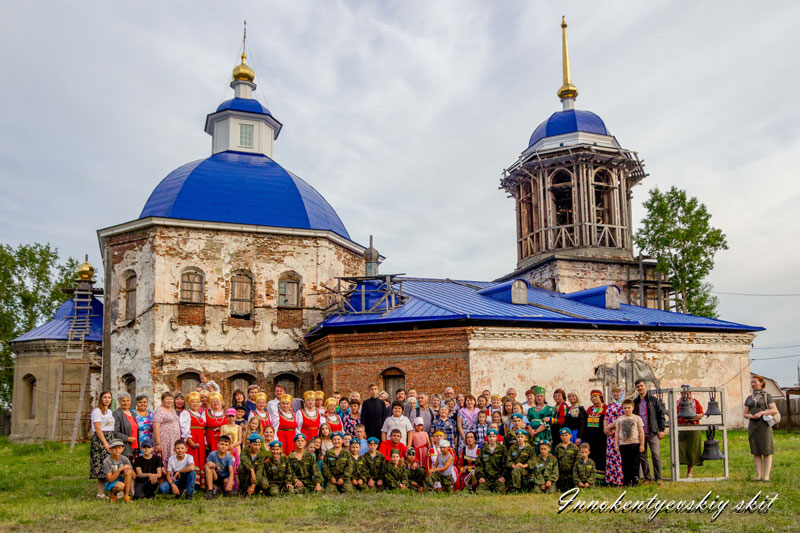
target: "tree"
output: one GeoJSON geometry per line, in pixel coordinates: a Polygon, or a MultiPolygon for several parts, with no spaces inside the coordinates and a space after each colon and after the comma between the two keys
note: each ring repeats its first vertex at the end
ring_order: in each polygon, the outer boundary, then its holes
{"type": "Polygon", "coordinates": [[[5,243],[0,248],[0,405],[10,405],[12,396],[14,361],[10,344],[13,339],[52,318],[59,305],[70,297],[61,291],[62,287],[73,285],[78,262],[70,257],[63,263],[59,263],[58,250],[47,244],[34,243],[29,245],[20,245],[15,249],[5,243]]]}
{"type": "Polygon", "coordinates": [[[711,226],[709,213],[705,205],[699,202],[696,197],[688,198],[687,193],[673,186],[669,191],[663,192],[656,188],[650,191],[649,198],[644,203],[647,213],[634,237],[636,244],[645,254],[655,257],[658,262],[658,270],[670,277],[676,293],[678,306],[685,313],[716,318],[717,298],[711,294],[712,285],[704,281],[713,268],[715,254],[720,250],[728,249],[725,234],[719,229],[711,226]]]}

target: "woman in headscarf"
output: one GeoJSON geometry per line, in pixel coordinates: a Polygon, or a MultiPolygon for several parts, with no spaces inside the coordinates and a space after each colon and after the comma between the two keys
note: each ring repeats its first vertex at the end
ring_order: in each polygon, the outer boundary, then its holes
{"type": "Polygon", "coordinates": [[[607,484],[617,486],[622,486],[624,480],[622,468],[622,462],[620,453],[616,446],[615,437],[615,422],[619,417],[623,415],[622,407],[619,401],[621,394],[621,388],[619,384],[612,385],[612,397],[614,401],[608,404],[604,421],[604,432],[607,438],[606,449],[606,468],[605,479],[607,484]]]}
{"type": "Polygon", "coordinates": [[[272,421],[272,425],[275,430],[276,439],[281,442],[283,453],[287,454],[295,449],[295,443],[294,438],[297,433],[297,424],[294,413],[292,410],[292,396],[288,394],[283,394],[280,398],[279,407],[277,413],[277,419],[272,421]]]}
{"type": "Polygon", "coordinates": [[[604,402],[604,396],[600,390],[591,390],[590,397],[593,405],[587,410],[587,416],[583,433],[584,437],[584,441],[589,443],[590,447],[590,457],[595,463],[596,473],[603,478],[605,474],[606,462],[607,437],[603,430],[603,423],[607,408],[604,402]]]}
{"type": "Polygon", "coordinates": [[[222,394],[218,392],[211,392],[209,395],[209,406],[205,413],[206,421],[206,436],[207,450],[209,453],[217,450],[218,446],[218,442],[221,432],[221,427],[227,424],[227,419],[224,407],[222,394]]]}
{"type": "Polygon", "coordinates": [[[206,445],[205,441],[206,421],[205,413],[200,413],[201,403],[201,395],[197,392],[191,392],[186,396],[187,404],[187,408],[180,414],[181,437],[187,442],[188,452],[193,458],[198,482],[203,485],[202,479],[206,460],[206,445]]]}
{"type": "Polygon", "coordinates": [[[255,395],[255,400],[256,408],[250,411],[249,418],[257,418],[261,424],[262,430],[271,424],[269,414],[267,410],[267,396],[265,392],[260,392],[255,395]]]}

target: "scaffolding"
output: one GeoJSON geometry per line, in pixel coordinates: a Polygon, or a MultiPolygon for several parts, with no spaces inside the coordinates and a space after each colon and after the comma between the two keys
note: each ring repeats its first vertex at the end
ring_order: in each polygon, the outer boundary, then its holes
{"type": "Polygon", "coordinates": [[[400,306],[406,299],[402,290],[402,280],[398,278],[404,274],[383,274],[372,276],[337,277],[337,287],[333,289],[323,285],[327,291],[327,295],[332,296],[334,301],[326,308],[324,313],[326,317],[336,314],[361,314],[380,313],[384,314],[400,306]]]}

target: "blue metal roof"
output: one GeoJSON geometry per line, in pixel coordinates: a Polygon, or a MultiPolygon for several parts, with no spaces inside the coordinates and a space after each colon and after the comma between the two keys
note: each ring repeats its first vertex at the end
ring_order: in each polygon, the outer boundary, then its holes
{"type": "Polygon", "coordinates": [[[350,240],[348,232],[333,208],[316,190],[303,180],[264,155],[229,151],[215,154],[208,158],[183,165],[166,176],[152,192],[138,218],[154,216],[181,219],[307,229],[330,230],[350,240]]]}
{"type": "MultiPolygon", "coordinates": [[[[63,303],[56,312],[53,319],[29,331],[10,342],[18,342],[38,340],[66,340],[68,331],[74,314],[74,300],[70,299],[63,303]]],[[[90,333],[83,338],[87,341],[102,342],[103,309],[103,303],[96,298],[93,298],[90,314],[90,333]]]]}
{"type": "Polygon", "coordinates": [[[610,135],[602,119],[597,115],[589,111],[581,110],[567,110],[554,113],[537,127],[530,138],[529,147],[534,145],[540,140],[544,138],[578,131],[606,135],[610,135]]]}
{"type": "MultiPolygon", "coordinates": [[[[758,331],[764,328],[691,315],[621,304],[619,309],[609,309],[570,299],[570,295],[546,290],[530,286],[528,292],[528,305],[511,304],[494,289],[511,291],[511,282],[496,283],[488,282],[458,281],[447,279],[396,278],[402,281],[402,293],[407,299],[403,304],[387,312],[338,314],[332,315],[319,324],[311,334],[321,334],[337,328],[410,323],[428,321],[472,320],[479,321],[518,322],[528,327],[549,324],[585,326],[589,325],[640,328],[657,328],[699,330],[710,329],[736,331],[758,331]]],[[[357,292],[352,298],[359,298],[357,292]]]]}
{"type": "Polygon", "coordinates": [[[216,112],[227,110],[232,110],[259,114],[272,116],[271,112],[265,106],[255,99],[236,97],[222,102],[217,108],[216,112]]]}

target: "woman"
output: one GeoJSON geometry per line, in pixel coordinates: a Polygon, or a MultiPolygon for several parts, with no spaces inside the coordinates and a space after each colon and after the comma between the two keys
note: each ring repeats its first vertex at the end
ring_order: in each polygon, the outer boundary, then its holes
{"type": "Polygon", "coordinates": [[[534,392],[534,405],[529,408],[526,414],[529,422],[531,426],[532,444],[535,450],[538,450],[540,442],[549,442],[552,449],[553,443],[550,427],[555,411],[554,407],[545,403],[545,388],[541,386],[535,386],[533,390],[534,392]]]}
{"type": "Polygon", "coordinates": [[[256,408],[251,411],[249,417],[258,419],[262,427],[262,431],[266,426],[270,425],[270,417],[267,408],[267,395],[263,392],[259,392],[255,397],[256,408]]]}
{"type": "Polygon", "coordinates": [[[604,476],[605,472],[607,437],[603,430],[603,423],[607,407],[604,402],[604,397],[600,390],[591,390],[590,397],[593,405],[586,411],[586,419],[583,434],[583,440],[590,444],[590,457],[595,463],[596,471],[598,475],[604,476]]]}
{"type": "Polygon", "coordinates": [[[776,405],[770,394],[764,391],[765,383],[763,376],[754,375],[751,379],[751,387],[753,392],[745,401],[744,417],[750,421],[748,427],[750,450],[754,458],[756,473],[756,481],[768,482],[770,478],[770,472],[772,464],[772,457],[774,452],[772,427],[762,418],[766,415],[773,416],[779,413],[776,405]]]}
{"type": "Polygon", "coordinates": [[[297,434],[302,433],[308,440],[318,435],[321,413],[315,407],[315,391],[306,391],[303,396],[303,409],[299,410],[295,413],[295,419],[297,423],[297,434]]]}
{"type": "Polygon", "coordinates": [[[474,490],[477,485],[477,481],[474,475],[474,471],[480,449],[478,445],[475,432],[471,431],[467,431],[465,435],[465,446],[459,454],[457,465],[458,469],[458,480],[454,488],[457,490],[469,489],[474,490]]]}
{"type": "Polygon", "coordinates": [[[570,430],[572,434],[571,441],[577,445],[580,445],[583,441],[583,430],[587,414],[585,409],[580,403],[579,397],[576,392],[570,392],[568,395],[568,400],[570,407],[567,412],[566,425],[570,430]]]}
{"type": "Polygon", "coordinates": [[[209,453],[217,450],[222,426],[227,425],[227,419],[223,404],[223,398],[221,393],[217,392],[213,392],[209,394],[209,406],[205,413],[206,421],[206,436],[207,450],[209,453]]]}
{"type": "Polygon", "coordinates": [[[332,432],[331,428],[328,424],[323,422],[320,426],[319,429],[320,446],[318,451],[321,458],[327,451],[333,447],[333,444],[331,438],[332,432]]]}
{"type": "Polygon", "coordinates": [[[349,410],[341,415],[344,431],[349,434],[355,437],[356,435],[356,426],[361,423],[360,416],[360,402],[357,398],[352,398],[349,403],[349,410]]]}
{"type": "Polygon", "coordinates": [[[115,421],[111,409],[112,397],[110,391],[101,391],[97,407],[91,411],[91,419],[93,432],[91,440],[90,455],[90,479],[97,479],[97,498],[105,498],[105,474],[103,468],[103,462],[110,452],[109,443],[114,439],[114,429],[115,421]]]}
{"type": "Polygon", "coordinates": [[[114,437],[121,440],[125,443],[123,454],[131,461],[139,454],[138,439],[138,426],[131,410],[131,397],[129,393],[123,391],[118,398],[118,403],[119,407],[113,412],[114,422],[114,437]]]}
{"type": "Polygon", "coordinates": [[[457,411],[458,410],[465,407],[465,403],[466,395],[462,393],[459,393],[456,397],[456,403],[458,407],[457,411]]]}
{"type": "Polygon", "coordinates": [[[157,452],[160,452],[163,463],[166,464],[169,459],[174,453],[174,442],[179,439],[181,434],[179,417],[174,408],[174,398],[171,392],[166,392],[161,395],[161,405],[155,412],[153,416],[153,430],[155,447],[157,452]]]}
{"type": "MultiPolygon", "coordinates": [[[[703,462],[701,458],[702,452],[702,438],[701,431],[684,431],[678,433],[679,437],[679,463],[687,465],[687,478],[693,478],[693,466],[702,466],[703,462]]],[[[677,420],[678,425],[699,425],[699,421],[703,418],[704,414],[702,407],[698,401],[692,397],[691,392],[686,391],[687,398],[693,402],[696,414],[696,416],[688,418],[678,417],[677,420]]],[[[679,398],[677,402],[677,408],[680,410],[681,399],[679,398]]],[[[681,387],[689,387],[689,385],[684,385],[681,387]]]]}
{"type": "Polygon", "coordinates": [[[431,395],[431,408],[434,413],[438,413],[442,400],[442,396],[437,393],[435,393],[431,395]]]}
{"type": "Polygon", "coordinates": [[[186,408],[184,395],[181,391],[177,391],[174,395],[174,408],[177,415],[180,416],[181,412],[186,408]]]}
{"type": "Polygon", "coordinates": [[[464,406],[459,409],[457,417],[457,427],[460,438],[458,444],[458,452],[460,455],[467,445],[466,440],[466,432],[474,432],[477,422],[477,418],[479,411],[476,398],[470,394],[465,397],[464,406]]]}
{"type": "Polygon", "coordinates": [[[153,413],[148,409],[149,399],[147,395],[141,394],[136,396],[136,408],[134,412],[134,417],[139,429],[138,434],[139,444],[146,439],[152,441],[153,441],[153,413]]]}
{"type": "Polygon", "coordinates": [[[323,391],[315,391],[314,398],[315,405],[315,409],[321,416],[324,411],[324,402],[325,396],[323,391]]]}
{"type": "Polygon", "coordinates": [[[607,441],[606,446],[606,469],[605,480],[608,485],[622,486],[624,480],[622,468],[621,456],[616,446],[615,437],[615,422],[623,413],[620,400],[621,392],[621,388],[619,384],[614,384],[611,389],[612,397],[614,401],[608,404],[604,421],[603,426],[607,441]]]}
{"type": "Polygon", "coordinates": [[[503,433],[505,433],[511,426],[510,416],[513,412],[514,401],[511,398],[507,397],[502,399],[502,409],[501,414],[503,423],[505,427],[503,433]]]}
{"type": "Polygon", "coordinates": [[[383,401],[385,405],[387,410],[391,411],[391,405],[389,401],[389,396],[388,392],[384,391],[381,391],[378,396],[379,399],[383,401]]]}
{"type": "Polygon", "coordinates": [[[503,407],[503,403],[502,398],[499,394],[494,394],[490,396],[490,404],[487,409],[487,413],[491,420],[493,412],[500,412],[502,415],[503,407]]]}
{"type": "Polygon", "coordinates": [[[480,410],[486,411],[487,409],[488,401],[486,396],[482,395],[481,395],[477,397],[477,408],[480,410]]]}
{"type": "Polygon", "coordinates": [[[337,402],[335,398],[331,397],[325,401],[325,408],[326,410],[323,416],[323,420],[329,427],[332,433],[341,432],[343,428],[341,419],[336,412],[337,402]]]}
{"type": "Polygon", "coordinates": [[[244,392],[240,389],[236,389],[232,395],[232,401],[231,406],[235,408],[235,406],[240,405],[245,405],[246,399],[244,392]]]}
{"type": "Polygon", "coordinates": [[[206,445],[205,440],[206,420],[205,413],[200,413],[201,403],[201,395],[196,392],[191,392],[186,397],[187,403],[187,407],[180,415],[181,436],[187,443],[188,452],[193,458],[198,481],[202,487],[204,483],[202,479],[204,471],[206,456],[206,445]]]}
{"type": "Polygon", "coordinates": [[[272,421],[272,425],[275,431],[276,437],[282,444],[283,453],[287,454],[294,450],[295,446],[294,438],[297,433],[297,424],[294,413],[292,410],[292,396],[288,394],[283,394],[280,399],[277,419],[272,421]]]}
{"type": "Polygon", "coordinates": [[[566,400],[566,394],[563,389],[559,388],[554,391],[553,397],[554,401],[554,412],[553,417],[554,419],[551,423],[551,435],[555,441],[559,441],[560,430],[564,427],[566,427],[566,419],[567,413],[570,407],[566,400]]]}

